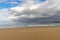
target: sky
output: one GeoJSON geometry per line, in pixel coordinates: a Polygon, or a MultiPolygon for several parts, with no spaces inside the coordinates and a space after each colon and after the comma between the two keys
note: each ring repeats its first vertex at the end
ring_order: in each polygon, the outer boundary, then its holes
{"type": "MultiPolygon", "coordinates": [[[[0,3],[1,7],[0,5],[0,9],[7,8],[9,8],[17,6],[18,4],[22,3],[23,0],[1,0],[0,3]]],[[[42,2],[46,0],[38,0],[42,2]]]]}
{"type": "Polygon", "coordinates": [[[42,24],[46,23],[44,24],[49,23],[60,23],[60,0],[0,0],[0,27],[3,26],[1,27],[5,26],[4,27],[8,26],[8,27],[12,26],[10,27],[14,26],[18,26],[32,24],[32,25],[37,24],[42,24]]]}

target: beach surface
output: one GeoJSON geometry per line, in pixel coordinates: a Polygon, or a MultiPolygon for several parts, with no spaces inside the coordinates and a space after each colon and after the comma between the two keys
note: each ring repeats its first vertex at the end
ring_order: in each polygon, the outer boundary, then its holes
{"type": "Polygon", "coordinates": [[[33,28],[35,27],[31,28],[33,27],[29,28],[25,27],[27,28],[0,28],[0,40],[60,40],[60,27],[37,27],[33,28]]]}

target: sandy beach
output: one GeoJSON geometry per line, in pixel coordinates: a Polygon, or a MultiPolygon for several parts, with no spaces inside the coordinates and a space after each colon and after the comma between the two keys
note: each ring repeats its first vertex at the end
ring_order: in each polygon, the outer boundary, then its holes
{"type": "Polygon", "coordinates": [[[33,28],[1,28],[0,31],[0,40],[60,40],[60,27],[42,27],[44,28],[40,27],[42,28],[39,27],[35,28],[37,27],[33,28]]]}

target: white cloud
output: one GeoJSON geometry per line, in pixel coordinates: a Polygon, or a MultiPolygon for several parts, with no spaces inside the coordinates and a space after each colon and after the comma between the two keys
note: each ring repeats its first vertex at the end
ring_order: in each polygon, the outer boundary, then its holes
{"type": "MultiPolygon", "coordinates": [[[[55,12],[60,11],[60,4],[59,6],[60,2],[59,0],[47,0],[44,2],[40,2],[36,0],[35,1],[33,0],[26,0],[23,2],[24,3],[19,6],[12,8],[10,9],[13,11],[17,12],[17,14],[21,13],[21,14],[25,15],[26,14],[27,15],[27,19],[28,17],[31,18],[29,17],[31,16],[32,18],[31,14],[32,15],[36,17],[33,18],[37,17],[41,17],[40,18],[44,17],[48,17],[52,16],[56,14],[55,12]],[[27,14],[29,14],[30,16],[29,16],[27,14]]],[[[20,16],[21,15],[19,15],[19,16],[20,16]]]]}
{"type": "Polygon", "coordinates": [[[8,20],[6,18],[8,17],[9,13],[10,13],[8,9],[1,9],[0,12],[0,20],[8,20]]]}
{"type": "Polygon", "coordinates": [[[14,7],[9,10],[11,10],[17,12],[21,12],[26,8],[22,7],[14,7]]]}

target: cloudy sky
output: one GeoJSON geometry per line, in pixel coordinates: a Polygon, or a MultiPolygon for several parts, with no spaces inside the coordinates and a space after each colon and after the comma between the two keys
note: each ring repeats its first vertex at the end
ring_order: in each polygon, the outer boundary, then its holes
{"type": "Polygon", "coordinates": [[[51,23],[60,23],[60,0],[0,0],[0,26],[20,26],[24,24],[24,25],[29,24],[38,24],[51,23]]]}

